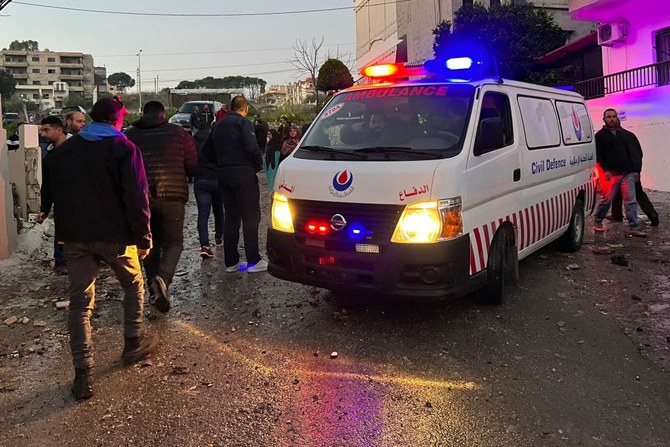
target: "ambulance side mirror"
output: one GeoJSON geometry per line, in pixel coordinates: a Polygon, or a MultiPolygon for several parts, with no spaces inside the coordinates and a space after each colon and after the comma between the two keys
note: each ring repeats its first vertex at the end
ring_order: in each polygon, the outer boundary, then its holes
{"type": "Polygon", "coordinates": [[[497,117],[490,118],[485,118],[480,122],[476,138],[474,152],[475,155],[481,155],[504,146],[504,136],[503,123],[501,119],[497,117]]]}

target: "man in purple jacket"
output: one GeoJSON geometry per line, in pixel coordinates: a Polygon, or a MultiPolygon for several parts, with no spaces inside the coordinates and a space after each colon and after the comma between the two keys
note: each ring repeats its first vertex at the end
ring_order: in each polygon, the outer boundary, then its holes
{"type": "Polygon", "coordinates": [[[91,112],[93,123],[52,151],[45,161],[42,191],[42,208],[37,220],[44,220],[52,202],[57,210],[56,230],[64,244],[64,251],[68,262],[69,292],[70,301],[68,322],[75,375],[72,393],[76,399],[88,399],[93,395],[92,382],[93,358],[90,320],[95,300],[95,283],[101,258],[109,264],[124,290],[124,334],[125,342],[122,358],[126,365],[145,359],[157,346],[157,337],[147,335],[143,328],[144,285],[139,260],[147,256],[152,246],[147,185],[142,156],[139,150],[121,131],[125,109],[119,99],[105,98],[95,104],[91,112]]]}

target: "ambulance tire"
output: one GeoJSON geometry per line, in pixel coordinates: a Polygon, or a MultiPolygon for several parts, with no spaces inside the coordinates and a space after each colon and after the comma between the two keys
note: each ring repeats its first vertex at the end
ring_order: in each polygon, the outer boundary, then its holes
{"type": "Polygon", "coordinates": [[[581,247],[583,242],[585,222],[584,219],[584,206],[581,198],[577,198],[573,208],[569,226],[567,230],[559,239],[559,245],[562,251],[573,252],[578,251],[581,247]]]}
{"type": "Polygon", "coordinates": [[[499,305],[504,303],[505,299],[505,289],[518,278],[518,254],[509,234],[505,229],[501,229],[496,234],[490,247],[489,256],[487,267],[487,275],[486,284],[475,293],[475,299],[477,303],[488,305],[499,305]]]}

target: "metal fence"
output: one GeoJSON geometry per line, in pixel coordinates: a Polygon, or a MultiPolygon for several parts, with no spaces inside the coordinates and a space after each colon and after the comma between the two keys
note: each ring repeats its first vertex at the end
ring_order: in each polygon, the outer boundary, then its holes
{"type": "Polygon", "coordinates": [[[653,64],[604,76],[583,81],[575,84],[574,90],[582,95],[587,99],[602,97],[608,94],[630,90],[638,88],[657,85],[658,86],[670,85],[670,60],[653,64]]]}

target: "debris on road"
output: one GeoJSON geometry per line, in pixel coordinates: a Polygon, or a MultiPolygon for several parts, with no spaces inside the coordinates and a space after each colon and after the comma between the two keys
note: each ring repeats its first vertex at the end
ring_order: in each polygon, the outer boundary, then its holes
{"type": "Polygon", "coordinates": [[[70,301],[68,300],[64,300],[66,301],[60,301],[56,302],[56,308],[59,309],[65,309],[69,307],[70,301]]]}
{"type": "Polygon", "coordinates": [[[172,374],[175,375],[185,375],[189,374],[189,368],[184,366],[173,366],[173,369],[172,374]]]}
{"type": "Polygon", "coordinates": [[[16,316],[12,316],[4,320],[4,324],[8,326],[9,326],[17,322],[17,320],[18,320],[16,316]]]}
{"type": "Polygon", "coordinates": [[[582,269],[580,268],[582,267],[577,264],[570,264],[565,268],[568,270],[577,270],[582,269]]]}
{"type": "Polygon", "coordinates": [[[614,249],[612,247],[606,246],[593,246],[591,251],[595,254],[610,254],[614,253],[614,249]]]}
{"type": "Polygon", "coordinates": [[[627,267],[629,264],[627,257],[624,255],[619,254],[611,257],[611,262],[616,265],[627,267]]]}
{"type": "Polygon", "coordinates": [[[331,359],[336,359],[338,356],[338,352],[334,351],[330,354],[331,359]]]}

